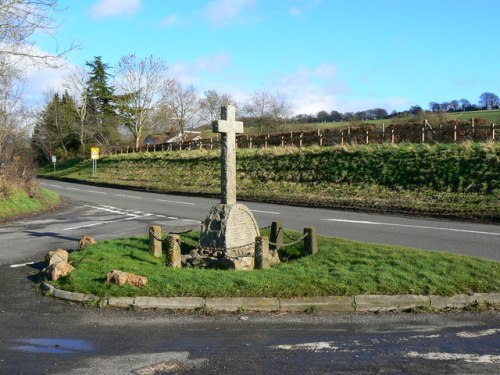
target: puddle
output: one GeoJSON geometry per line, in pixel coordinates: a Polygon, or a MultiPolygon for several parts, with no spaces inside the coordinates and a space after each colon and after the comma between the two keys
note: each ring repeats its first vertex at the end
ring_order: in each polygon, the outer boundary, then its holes
{"type": "Polygon", "coordinates": [[[86,341],[74,339],[61,339],[39,338],[32,338],[30,339],[22,339],[16,340],[17,345],[13,347],[16,350],[32,353],[66,354],[71,354],[81,352],[89,352],[94,349],[92,345],[86,341]]]}

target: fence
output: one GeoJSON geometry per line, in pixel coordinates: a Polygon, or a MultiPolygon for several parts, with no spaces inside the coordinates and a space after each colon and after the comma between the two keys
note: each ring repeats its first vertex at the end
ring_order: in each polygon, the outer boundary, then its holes
{"type": "MultiPolygon", "coordinates": [[[[373,144],[389,143],[393,144],[406,142],[415,143],[456,143],[468,141],[498,141],[499,136],[495,124],[485,125],[476,125],[473,120],[470,124],[448,124],[432,126],[426,120],[421,124],[383,126],[378,128],[368,127],[349,127],[341,129],[329,129],[313,131],[300,131],[274,134],[244,135],[239,135],[236,140],[238,148],[294,147],[348,145],[373,144]]],[[[212,149],[220,148],[220,138],[210,138],[196,141],[171,143],[143,146],[138,148],[132,147],[120,148],[111,153],[118,154],[140,152],[175,151],[181,150],[212,149]]]]}

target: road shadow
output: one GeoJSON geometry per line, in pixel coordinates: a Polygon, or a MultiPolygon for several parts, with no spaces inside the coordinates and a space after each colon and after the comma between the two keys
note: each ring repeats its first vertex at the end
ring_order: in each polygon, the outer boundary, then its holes
{"type": "Polygon", "coordinates": [[[56,238],[78,242],[81,239],[76,237],[63,236],[57,233],[53,232],[36,232],[27,230],[23,232],[26,233],[31,236],[36,237],[49,237],[56,238]]]}

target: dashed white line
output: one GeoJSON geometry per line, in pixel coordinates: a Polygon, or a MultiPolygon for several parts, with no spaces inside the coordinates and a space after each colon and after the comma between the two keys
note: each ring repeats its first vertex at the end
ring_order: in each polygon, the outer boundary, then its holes
{"type": "Polygon", "coordinates": [[[59,185],[53,184],[49,184],[49,186],[60,188],[62,187],[59,185]]]}
{"type": "Polygon", "coordinates": [[[81,191],[81,189],[72,187],[66,187],[66,189],[71,190],[77,191],[81,191]]]}
{"type": "Polygon", "coordinates": [[[180,201],[168,200],[160,199],[156,199],[157,201],[169,203],[173,203],[189,205],[195,205],[195,203],[180,201]]]}
{"type": "Polygon", "coordinates": [[[500,363],[500,356],[496,355],[482,355],[476,354],[442,353],[436,352],[424,353],[420,353],[412,351],[407,353],[405,357],[414,358],[420,358],[430,360],[448,361],[455,360],[462,360],[466,362],[477,363],[500,363]]]}
{"type": "Polygon", "coordinates": [[[142,197],[134,196],[127,195],[121,194],[115,194],[116,196],[128,198],[139,199],[143,199],[142,197]]]}
{"type": "Polygon", "coordinates": [[[166,217],[169,219],[174,220],[178,220],[178,218],[176,217],[166,217]]]}
{"type": "Polygon", "coordinates": [[[25,263],[19,264],[10,265],[10,268],[17,268],[29,265],[35,264],[35,262],[29,262],[25,263]]]}
{"type": "Polygon", "coordinates": [[[87,190],[87,192],[92,193],[94,193],[107,195],[109,194],[106,192],[91,190],[87,190]]]}
{"type": "Polygon", "coordinates": [[[280,213],[278,212],[269,211],[255,210],[251,210],[252,212],[266,214],[276,215],[280,215],[280,213]]]}
{"type": "Polygon", "coordinates": [[[323,221],[340,222],[356,224],[388,226],[404,227],[408,228],[425,229],[456,232],[469,233],[487,235],[496,236],[500,236],[500,233],[468,230],[451,228],[437,227],[425,226],[413,225],[390,223],[379,222],[365,221],[361,221],[341,219],[322,219],[323,221]]]}
{"type": "Polygon", "coordinates": [[[486,336],[495,334],[500,331],[500,329],[487,329],[489,330],[485,330],[474,332],[461,332],[457,333],[458,338],[459,337],[466,338],[474,338],[486,336]]]}

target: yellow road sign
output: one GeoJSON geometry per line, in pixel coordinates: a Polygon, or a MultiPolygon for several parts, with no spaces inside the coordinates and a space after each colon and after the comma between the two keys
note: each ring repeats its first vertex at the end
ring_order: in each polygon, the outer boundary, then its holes
{"type": "Polygon", "coordinates": [[[91,159],[97,160],[98,158],[99,160],[99,149],[100,148],[95,147],[91,148],[91,159]]]}

